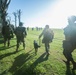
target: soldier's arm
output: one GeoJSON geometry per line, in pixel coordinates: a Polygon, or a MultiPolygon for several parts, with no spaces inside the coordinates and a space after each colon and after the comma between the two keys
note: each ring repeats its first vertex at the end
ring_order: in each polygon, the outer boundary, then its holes
{"type": "Polygon", "coordinates": [[[65,40],[70,40],[71,38],[71,28],[68,27],[64,28],[64,30],[65,40]]]}
{"type": "Polygon", "coordinates": [[[27,32],[25,27],[24,29],[25,33],[25,38],[27,36],[27,32]]]}
{"type": "Polygon", "coordinates": [[[53,39],[54,38],[54,34],[53,30],[51,30],[52,38],[53,39]]]}
{"type": "Polygon", "coordinates": [[[41,38],[44,33],[45,30],[43,30],[41,34],[40,33],[39,38],[41,38]]]}
{"type": "Polygon", "coordinates": [[[25,31],[25,35],[27,35],[26,29],[25,31]]]}
{"type": "Polygon", "coordinates": [[[17,26],[14,30],[15,36],[17,33],[17,28],[18,30],[17,26]]]}

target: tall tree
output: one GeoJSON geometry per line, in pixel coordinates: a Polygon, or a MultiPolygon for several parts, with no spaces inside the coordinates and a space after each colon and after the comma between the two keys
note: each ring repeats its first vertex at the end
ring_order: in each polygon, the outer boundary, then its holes
{"type": "Polygon", "coordinates": [[[17,26],[16,27],[17,24],[17,13],[15,12],[13,12],[13,14],[15,17],[15,29],[17,26]]]}
{"type": "Polygon", "coordinates": [[[21,9],[18,10],[18,14],[19,24],[21,21],[21,9]]]}
{"type": "Polygon", "coordinates": [[[2,25],[4,25],[6,20],[7,12],[8,7],[11,1],[12,0],[0,0],[0,16],[1,14],[2,25]]]}

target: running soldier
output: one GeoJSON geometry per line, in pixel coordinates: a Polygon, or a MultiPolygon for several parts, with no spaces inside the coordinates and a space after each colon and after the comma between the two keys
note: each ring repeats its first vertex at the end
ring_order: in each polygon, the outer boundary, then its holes
{"type": "Polygon", "coordinates": [[[8,48],[10,45],[10,40],[13,36],[13,32],[10,26],[7,22],[6,20],[5,25],[3,25],[2,29],[2,33],[4,40],[4,46],[6,46],[6,41],[8,44],[8,48]]]}
{"type": "Polygon", "coordinates": [[[70,61],[71,61],[73,65],[73,69],[71,70],[75,70],[76,68],[76,63],[73,58],[72,56],[72,52],[73,52],[75,48],[76,50],[76,22],[75,24],[76,20],[76,16],[72,16],[68,18],[68,23],[67,27],[64,28],[65,41],[64,39],[63,44],[63,50],[64,48],[63,53],[64,55],[67,60],[66,63],[69,67],[70,65],[70,61]]]}
{"type": "Polygon", "coordinates": [[[39,34],[39,38],[41,38],[43,34],[42,44],[43,42],[45,45],[46,54],[49,55],[51,53],[49,51],[50,47],[49,43],[51,43],[54,37],[54,33],[53,32],[49,27],[49,25],[46,25],[44,29],[40,35],[39,34]]]}

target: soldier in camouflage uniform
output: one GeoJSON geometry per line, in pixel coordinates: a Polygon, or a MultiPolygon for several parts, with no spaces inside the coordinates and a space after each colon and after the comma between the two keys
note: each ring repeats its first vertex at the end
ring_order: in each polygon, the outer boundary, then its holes
{"type": "Polygon", "coordinates": [[[23,45],[24,50],[25,48],[25,42],[24,38],[25,38],[27,34],[25,28],[24,26],[23,28],[23,23],[21,21],[19,25],[16,29],[15,32],[17,40],[17,46],[16,51],[18,51],[19,46],[22,41],[23,45]]]}
{"type": "Polygon", "coordinates": [[[64,48],[63,53],[67,60],[66,63],[69,67],[70,65],[70,61],[71,61],[73,65],[73,69],[71,70],[75,70],[76,68],[76,64],[72,56],[72,52],[73,52],[75,48],[76,50],[76,25],[75,20],[76,22],[76,16],[72,16],[68,18],[68,26],[64,28],[65,41],[64,39],[63,44],[63,50],[64,48]]]}
{"type": "Polygon", "coordinates": [[[11,29],[9,24],[8,24],[6,20],[5,25],[3,25],[2,29],[2,33],[4,40],[4,46],[6,46],[6,41],[8,44],[8,48],[10,44],[10,40],[13,35],[13,33],[12,29],[11,29]]]}
{"type": "Polygon", "coordinates": [[[49,55],[51,53],[49,51],[50,47],[49,43],[51,43],[53,39],[54,35],[53,31],[49,28],[49,24],[48,26],[47,24],[42,32],[39,36],[40,39],[42,36],[43,35],[42,43],[46,44],[45,45],[46,54],[49,55]]]}

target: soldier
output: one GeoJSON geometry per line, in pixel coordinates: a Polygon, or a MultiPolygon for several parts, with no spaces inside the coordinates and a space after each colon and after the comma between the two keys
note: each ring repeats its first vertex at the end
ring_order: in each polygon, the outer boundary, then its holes
{"type": "Polygon", "coordinates": [[[15,32],[17,40],[17,46],[16,51],[18,51],[19,46],[22,41],[23,45],[24,50],[25,48],[25,42],[24,38],[25,38],[27,34],[25,28],[24,26],[23,28],[23,23],[21,21],[19,25],[16,29],[15,32]]]}
{"type": "Polygon", "coordinates": [[[76,64],[72,56],[72,53],[76,47],[76,25],[75,20],[76,22],[76,16],[72,16],[68,18],[68,26],[64,28],[65,41],[64,39],[63,44],[63,50],[64,48],[63,53],[67,60],[66,63],[69,67],[70,65],[70,61],[71,61],[73,65],[73,69],[71,70],[75,70],[76,68],[76,64]]]}
{"type": "Polygon", "coordinates": [[[9,24],[6,22],[5,21],[5,25],[3,25],[2,29],[2,33],[4,40],[4,46],[6,46],[6,41],[8,44],[8,48],[10,44],[10,40],[13,35],[13,33],[12,29],[11,29],[9,24]]]}
{"type": "Polygon", "coordinates": [[[46,25],[44,29],[40,35],[39,34],[39,38],[41,38],[43,34],[42,44],[43,42],[45,45],[46,54],[49,55],[50,54],[49,50],[50,48],[49,43],[51,43],[53,39],[54,35],[53,31],[49,28],[49,25],[46,25]]]}

